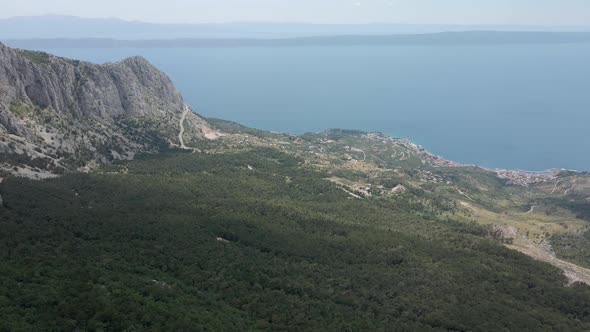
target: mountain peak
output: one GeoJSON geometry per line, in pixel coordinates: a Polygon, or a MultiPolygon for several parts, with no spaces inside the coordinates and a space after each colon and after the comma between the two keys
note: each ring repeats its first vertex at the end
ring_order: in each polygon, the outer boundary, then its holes
{"type": "Polygon", "coordinates": [[[131,64],[135,64],[144,66],[148,66],[153,67],[153,65],[146,59],[143,56],[137,55],[123,59],[122,62],[131,64]]]}
{"type": "Polygon", "coordinates": [[[136,153],[154,151],[166,146],[180,146],[179,135],[182,117],[184,124],[183,135],[185,143],[205,138],[204,132],[210,132],[206,121],[193,113],[183,116],[184,104],[183,99],[168,76],[156,68],[144,58],[138,56],[125,59],[119,62],[100,65],[57,57],[41,52],[14,49],[0,45],[0,133],[2,137],[0,151],[4,155],[1,168],[41,176],[89,167],[97,163],[120,159],[132,159],[136,153]]]}

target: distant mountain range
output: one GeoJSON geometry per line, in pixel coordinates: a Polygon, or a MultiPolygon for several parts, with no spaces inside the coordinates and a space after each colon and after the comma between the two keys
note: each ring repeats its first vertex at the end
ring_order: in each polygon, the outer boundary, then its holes
{"type": "Polygon", "coordinates": [[[269,23],[259,22],[237,23],[168,24],[162,24],[114,19],[98,19],[67,16],[47,15],[49,16],[16,17],[0,20],[0,39],[61,38],[106,38],[129,39],[168,39],[191,38],[289,38],[319,36],[350,35],[424,34],[429,33],[467,31],[543,31],[566,32],[590,32],[590,26],[535,26],[513,25],[466,25],[402,24],[379,23],[371,24],[321,24],[299,23],[269,23]]]}
{"type": "Polygon", "coordinates": [[[280,38],[265,39],[259,38],[198,38],[129,40],[98,38],[90,38],[70,39],[66,38],[32,39],[7,39],[3,41],[12,47],[28,49],[76,48],[119,48],[123,47],[142,48],[175,48],[234,47],[283,47],[306,46],[344,46],[367,45],[381,46],[396,45],[426,45],[443,46],[468,45],[538,44],[590,43],[590,32],[510,32],[488,31],[468,31],[466,32],[447,32],[423,34],[361,35],[321,36],[312,37],[280,38]]]}

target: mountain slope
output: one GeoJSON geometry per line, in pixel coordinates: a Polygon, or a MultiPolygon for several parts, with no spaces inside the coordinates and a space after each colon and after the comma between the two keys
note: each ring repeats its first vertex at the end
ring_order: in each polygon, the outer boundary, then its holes
{"type": "MultiPolygon", "coordinates": [[[[304,160],[271,148],[250,148],[240,151],[193,153],[178,150],[143,157],[86,174],[73,173],[43,182],[11,177],[0,186],[5,206],[0,217],[0,330],[11,330],[271,331],[447,331],[581,331],[590,329],[590,287],[579,283],[566,287],[567,280],[558,269],[508,249],[486,236],[486,229],[476,224],[455,222],[439,216],[430,203],[431,194],[414,189],[391,200],[384,197],[352,198],[335,184],[325,181],[326,173],[301,166],[304,160]]],[[[206,145],[225,145],[214,140],[206,145]]]]}
{"type": "Polygon", "coordinates": [[[336,129],[299,136],[258,130],[223,120],[201,118],[190,111],[166,77],[139,57],[100,66],[53,57],[46,54],[3,48],[0,76],[2,84],[2,154],[5,169],[18,175],[48,176],[67,171],[67,175],[41,181],[0,175],[0,330],[237,330],[452,330],[456,331],[525,330],[590,330],[590,252],[588,248],[590,175],[560,170],[537,173],[488,169],[455,163],[433,155],[412,142],[375,133],[336,129]],[[94,168],[87,174],[72,171],[81,166],[94,168]]]}
{"type": "MultiPolygon", "coordinates": [[[[2,157],[3,169],[23,174],[42,176],[84,168],[97,163],[121,159],[129,159],[139,152],[155,151],[164,146],[179,145],[180,122],[184,106],[182,97],[167,76],[140,57],[129,58],[119,62],[99,65],[56,57],[45,53],[13,49],[0,45],[0,150],[2,157]],[[23,164],[33,167],[21,168],[23,164]]],[[[208,130],[206,121],[191,112],[187,117],[183,135],[185,142],[203,138],[208,130]]]]}
{"type": "Polygon", "coordinates": [[[285,152],[303,159],[303,167],[321,171],[326,181],[332,182],[354,199],[382,200],[390,204],[406,201],[420,204],[416,212],[425,215],[435,214],[440,217],[466,222],[476,222],[487,228],[490,236],[523,253],[563,269],[570,282],[580,281],[590,285],[590,265],[586,262],[577,266],[557,258],[576,259],[577,264],[586,255],[590,255],[590,250],[578,250],[584,240],[584,234],[590,234],[587,209],[590,195],[590,174],[559,170],[550,170],[543,172],[532,172],[496,169],[492,170],[453,162],[432,154],[406,139],[389,137],[379,133],[366,133],[361,131],[336,129],[296,136],[250,129],[224,120],[208,119],[212,125],[228,134],[220,140],[223,145],[205,147],[205,151],[225,153],[257,147],[267,147],[285,152]],[[577,251],[571,252],[568,242],[576,242],[577,251]],[[557,256],[551,245],[556,245],[557,256]]]}

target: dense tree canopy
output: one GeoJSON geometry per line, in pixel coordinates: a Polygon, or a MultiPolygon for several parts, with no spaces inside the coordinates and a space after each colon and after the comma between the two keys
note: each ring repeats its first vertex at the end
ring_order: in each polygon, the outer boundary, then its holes
{"type": "Polygon", "coordinates": [[[0,209],[0,331],[61,330],[120,331],[167,330],[171,331],[320,330],[347,331],[380,330],[530,331],[590,329],[590,288],[582,285],[565,286],[566,280],[560,271],[486,239],[480,226],[456,223],[427,213],[419,213],[421,201],[403,197],[391,202],[378,198],[357,200],[324,179],[325,175],[298,167],[300,160],[266,148],[257,151],[209,155],[172,152],[111,167],[94,174],[70,174],[57,179],[39,181],[11,178],[0,187],[5,207],[0,209]]]}

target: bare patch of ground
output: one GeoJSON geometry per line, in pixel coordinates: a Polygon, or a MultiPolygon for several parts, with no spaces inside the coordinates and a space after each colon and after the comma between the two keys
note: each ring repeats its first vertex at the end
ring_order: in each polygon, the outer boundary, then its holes
{"type": "Polygon", "coordinates": [[[590,270],[569,262],[557,258],[550,244],[545,241],[537,244],[527,237],[520,235],[514,227],[504,226],[506,227],[501,227],[504,237],[507,238],[512,239],[512,244],[505,244],[509,248],[521,252],[537,260],[548,263],[563,270],[570,284],[577,282],[581,282],[590,285],[590,270]]]}

